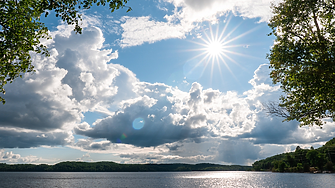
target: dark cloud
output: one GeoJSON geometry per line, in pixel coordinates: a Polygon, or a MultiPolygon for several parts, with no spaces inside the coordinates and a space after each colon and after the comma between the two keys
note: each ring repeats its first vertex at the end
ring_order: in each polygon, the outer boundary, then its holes
{"type": "Polygon", "coordinates": [[[0,148],[26,148],[44,146],[62,146],[66,145],[70,143],[71,136],[69,133],[63,132],[56,132],[48,133],[38,132],[34,132],[18,131],[13,129],[5,130],[0,129],[0,148]]]}
{"type": "Polygon", "coordinates": [[[46,95],[42,95],[35,92],[44,92],[42,91],[36,91],[35,87],[46,88],[42,85],[47,84],[53,84],[52,81],[44,80],[42,74],[38,86],[33,83],[29,83],[28,79],[22,80],[18,79],[7,88],[6,88],[8,95],[5,96],[6,101],[6,105],[0,105],[0,127],[19,127],[28,129],[39,130],[51,130],[58,129],[63,127],[65,123],[74,122],[79,119],[79,114],[76,114],[75,111],[66,108],[67,105],[71,105],[71,102],[65,103],[68,101],[53,97],[48,94],[46,95]]]}
{"type": "Polygon", "coordinates": [[[315,142],[322,142],[327,141],[333,138],[333,133],[335,129],[334,124],[325,126],[322,130],[318,127],[299,127],[300,123],[296,121],[283,122],[283,118],[275,117],[268,116],[265,112],[258,112],[257,115],[257,120],[254,128],[251,132],[243,134],[237,137],[242,138],[252,138],[252,142],[255,144],[278,144],[283,145],[300,143],[301,144],[307,144],[315,142]]]}
{"type": "Polygon", "coordinates": [[[182,143],[181,145],[175,144],[177,145],[173,145],[169,146],[171,145],[166,145],[166,147],[170,150],[168,151],[172,152],[178,151],[178,148],[183,147],[182,143]]]}
{"type": "Polygon", "coordinates": [[[138,117],[144,117],[152,113],[142,107],[142,112],[137,114],[119,113],[112,117],[103,120],[97,124],[91,129],[86,130],[82,130],[78,128],[75,128],[75,133],[91,137],[92,138],[105,138],[109,140],[114,143],[120,143],[131,144],[135,146],[143,147],[156,146],[167,143],[170,143],[190,138],[194,139],[195,141],[199,141],[202,136],[206,135],[208,130],[204,127],[200,128],[193,128],[189,126],[174,125],[171,121],[167,120],[154,119],[144,118],[145,123],[143,128],[139,130],[134,129],[132,126],[133,121],[138,117]]]}
{"type": "Polygon", "coordinates": [[[112,146],[112,143],[108,141],[94,142],[94,141],[90,139],[84,140],[86,139],[79,139],[74,145],[74,146],[87,150],[102,150],[102,151],[106,150],[110,150],[112,146]]]}
{"type": "Polygon", "coordinates": [[[264,112],[259,112],[257,118],[258,116],[257,121],[255,125],[255,127],[251,132],[247,133],[245,133],[239,136],[241,138],[253,138],[253,143],[258,144],[288,144],[295,143],[298,141],[293,138],[293,140],[287,138],[292,138],[292,134],[297,131],[298,127],[299,127],[299,123],[295,121],[286,122],[282,122],[283,119],[281,118],[274,117],[272,118],[267,115],[266,116],[264,112]]]}
{"type": "Polygon", "coordinates": [[[72,88],[72,94],[70,97],[80,101],[84,98],[84,94],[83,89],[84,91],[85,83],[80,79],[80,75],[82,71],[78,62],[82,59],[81,55],[79,52],[68,49],[66,49],[64,53],[59,59],[56,64],[57,67],[62,68],[63,68],[68,71],[68,72],[61,82],[68,85],[72,88]]]}
{"type": "Polygon", "coordinates": [[[256,146],[252,143],[248,141],[238,140],[223,140],[225,141],[221,141],[221,143],[218,147],[218,160],[234,164],[246,164],[251,161],[253,161],[259,158],[260,154],[261,148],[260,146],[256,146]]]}
{"type": "MultiPolygon", "coordinates": [[[[151,87],[149,90],[153,93],[152,95],[148,92],[142,97],[124,102],[124,109],[122,109],[113,115],[98,122],[93,128],[84,127],[80,127],[75,128],[75,133],[91,137],[92,138],[105,138],[114,143],[122,143],[131,144],[135,146],[143,147],[156,146],[167,143],[171,143],[189,138],[195,142],[200,142],[202,137],[208,134],[208,129],[205,125],[206,115],[196,113],[185,115],[183,118],[178,112],[183,110],[175,107],[175,103],[170,101],[169,97],[171,94],[167,86],[158,85],[155,89],[151,87]],[[137,118],[142,118],[144,124],[143,128],[136,130],[133,126],[133,121],[137,118]],[[149,98],[147,95],[155,98],[149,98]],[[196,125],[202,125],[197,127],[196,125]]],[[[191,106],[195,105],[193,102],[191,106]]],[[[184,108],[188,108],[186,105],[184,108]]]]}

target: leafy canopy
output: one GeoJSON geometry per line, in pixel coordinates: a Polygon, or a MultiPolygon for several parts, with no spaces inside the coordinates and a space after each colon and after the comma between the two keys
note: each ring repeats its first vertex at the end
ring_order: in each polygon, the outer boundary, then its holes
{"type": "Polygon", "coordinates": [[[280,101],[279,108],[285,108],[288,114],[286,117],[286,121],[295,120],[301,122],[301,125],[321,125],[325,122],[321,120],[328,117],[335,120],[335,22],[335,0],[285,0],[277,5],[272,5],[274,15],[270,21],[269,26],[273,32],[269,34],[275,36],[276,40],[274,45],[267,57],[270,61],[270,67],[272,71],[270,75],[274,83],[280,83],[282,88],[286,95],[281,97],[280,101]]]}
{"type": "MultiPolygon", "coordinates": [[[[98,6],[108,4],[111,12],[124,7],[128,0],[0,0],[0,81],[0,92],[5,94],[4,86],[9,82],[10,84],[16,77],[22,77],[22,73],[28,72],[32,72],[34,67],[31,63],[31,58],[29,52],[42,53],[40,54],[48,55],[47,47],[40,43],[40,39],[49,39],[47,27],[40,21],[40,17],[44,14],[46,18],[50,11],[55,11],[56,17],[60,17],[65,22],[70,25],[75,25],[75,29],[76,33],[82,33],[82,28],[78,25],[81,18],[80,10],[88,9],[95,4],[98,6]]],[[[4,98],[0,96],[0,102],[5,103],[4,98]]],[[[131,10],[129,6],[127,12],[131,10]]]]}

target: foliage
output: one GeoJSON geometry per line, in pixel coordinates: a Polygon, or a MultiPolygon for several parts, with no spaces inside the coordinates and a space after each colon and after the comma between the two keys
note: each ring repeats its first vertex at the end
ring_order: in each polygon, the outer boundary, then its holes
{"type": "Polygon", "coordinates": [[[197,164],[193,165],[189,164],[120,164],[112,162],[63,162],[53,165],[40,164],[40,165],[27,164],[23,164],[9,165],[4,163],[0,163],[0,171],[38,171],[43,172],[43,171],[66,172],[139,172],[137,171],[145,172],[168,171],[244,171],[252,169],[250,166],[228,165],[221,165],[205,163],[197,164]]]}
{"type": "Polygon", "coordinates": [[[314,169],[323,170],[333,171],[334,167],[333,163],[335,160],[335,147],[334,143],[335,137],[329,141],[323,146],[315,150],[312,146],[310,149],[303,149],[298,146],[294,152],[280,154],[257,161],[252,165],[254,170],[259,171],[263,171],[284,172],[310,172],[310,167],[314,167],[314,169]]]}
{"type": "Polygon", "coordinates": [[[308,159],[306,159],[306,155],[309,150],[307,149],[302,149],[298,146],[295,151],[293,155],[294,155],[294,159],[295,159],[297,163],[301,163],[303,164],[308,163],[308,161],[307,163],[308,159]]]}
{"type": "Polygon", "coordinates": [[[280,172],[284,172],[287,165],[284,161],[280,161],[278,165],[278,171],[280,172]]]}
{"type": "Polygon", "coordinates": [[[312,166],[316,166],[318,160],[318,156],[319,152],[315,150],[311,150],[307,152],[306,157],[309,161],[311,165],[312,166]]]}
{"type": "Polygon", "coordinates": [[[325,146],[326,146],[330,147],[335,146],[335,138],[332,139],[325,144],[325,146]]]}
{"type": "Polygon", "coordinates": [[[265,159],[254,162],[252,165],[254,169],[254,170],[259,171],[270,171],[275,165],[277,169],[278,167],[279,161],[281,161],[285,159],[285,154],[281,154],[277,155],[274,156],[270,157],[269,157],[265,159]]]}
{"type": "MultiPolygon", "coordinates": [[[[79,24],[81,17],[80,10],[89,9],[93,4],[105,6],[108,2],[111,12],[124,7],[128,0],[28,0],[1,0],[0,3],[0,80],[0,92],[5,94],[4,86],[8,83],[11,83],[15,79],[22,76],[22,73],[28,72],[32,72],[34,67],[31,63],[30,53],[33,52],[48,55],[47,47],[40,43],[41,39],[49,39],[47,27],[40,21],[40,17],[44,14],[46,18],[50,11],[54,11],[57,17],[59,17],[65,22],[70,25],[76,25],[74,30],[78,33],[82,33],[82,29],[79,24]]],[[[4,98],[0,96],[0,102],[5,103],[4,98]]],[[[127,11],[132,10],[129,6],[127,11]]]]}
{"type": "MultiPolygon", "coordinates": [[[[278,109],[284,108],[288,111],[287,121],[294,120],[301,122],[301,125],[317,125],[321,126],[324,122],[321,119],[329,117],[335,120],[335,45],[335,0],[284,0],[283,2],[272,6],[274,15],[270,21],[269,26],[273,31],[268,35],[275,35],[276,40],[274,45],[267,57],[270,61],[270,67],[272,70],[270,75],[274,83],[281,83],[281,87],[286,95],[281,97],[278,109]]],[[[280,112],[285,115],[285,111],[280,112]]]]}
{"type": "Polygon", "coordinates": [[[286,157],[285,161],[287,161],[288,165],[291,166],[296,166],[297,163],[296,162],[295,158],[293,158],[291,154],[286,153],[286,157]]]}
{"type": "Polygon", "coordinates": [[[334,171],[334,164],[330,161],[328,161],[325,166],[325,170],[330,171],[334,171]]]}

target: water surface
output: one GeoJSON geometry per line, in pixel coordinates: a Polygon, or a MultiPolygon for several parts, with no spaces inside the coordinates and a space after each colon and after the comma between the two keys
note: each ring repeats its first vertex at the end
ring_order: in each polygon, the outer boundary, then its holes
{"type": "Polygon", "coordinates": [[[223,172],[0,172],[0,187],[7,188],[19,188],[23,187],[40,188],[44,187],[75,188],[107,187],[118,188],[149,188],[164,187],[183,188],[206,187],[218,187],[259,188],[274,188],[272,187],[282,188],[286,187],[291,188],[295,188],[322,187],[326,188],[335,187],[335,174],[320,174],[298,173],[282,173],[260,172],[228,172],[223,172]]]}

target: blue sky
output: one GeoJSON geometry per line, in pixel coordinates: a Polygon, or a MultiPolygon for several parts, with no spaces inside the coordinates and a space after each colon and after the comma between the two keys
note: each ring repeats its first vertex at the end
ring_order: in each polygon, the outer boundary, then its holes
{"type": "Polygon", "coordinates": [[[274,42],[274,38],[266,35],[270,32],[267,22],[271,16],[270,1],[240,0],[241,1],[201,0],[155,0],[137,1],[133,0],[128,4],[133,10],[127,14],[125,9],[110,13],[107,7],[95,7],[83,12],[83,35],[77,35],[72,31],[74,27],[68,26],[51,16],[43,20],[49,28],[52,39],[44,42],[49,47],[50,57],[32,54],[35,73],[26,75],[10,84],[6,85],[6,104],[0,107],[0,162],[13,163],[45,163],[52,164],[62,161],[113,161],[121,163],[206,163],[251,165],[254,161],[283,152],[293,151],[298,146],[307,148],[311,146],[318,147],[335,136],[335,123],[329,122],[321,129],[317,127],[300,127],[298,122],[283,122],[281,118],[268,116],[262,108],[261,102],[276,101],[282,93],[279,86],[271,84],[266,56],[274,42]]]}

